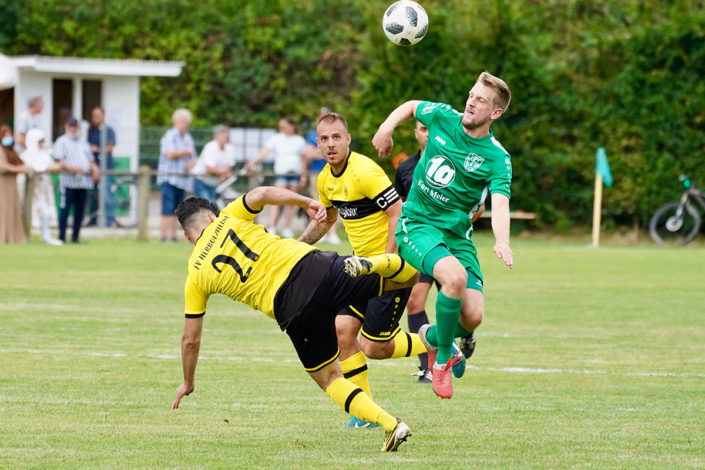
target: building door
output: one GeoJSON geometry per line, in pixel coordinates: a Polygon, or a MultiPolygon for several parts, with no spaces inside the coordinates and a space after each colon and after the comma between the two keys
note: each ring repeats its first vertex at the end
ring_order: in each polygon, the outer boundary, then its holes
{"type": "Polygon", "coordinates": [[[52,141],[56,141],[59,136],[63,135],[66,121],[72,116],[73,94],[73,83],[71,79],[52,79],[52,99],[53,105],[52,128],[52,141]]]}
{"type": "Polygon", "coordinates": [[[92,111],[95,107],[102,106],[102,81],[98,80],[82,80],[82,118],[91,124],[91,115],[92,111]]]}

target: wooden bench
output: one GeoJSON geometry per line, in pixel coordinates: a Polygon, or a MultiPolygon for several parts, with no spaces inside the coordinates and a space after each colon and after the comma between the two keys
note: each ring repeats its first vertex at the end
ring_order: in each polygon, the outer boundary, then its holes
{"type": "MultiPolygon", "coordinates": [[[[520,211],[510,211],[510,219],[529,220],[536,220],[538,217],[536,213],[520,211]]],[[[491,211],[485,211],[479,218],[491,218],[491,211]]]]}

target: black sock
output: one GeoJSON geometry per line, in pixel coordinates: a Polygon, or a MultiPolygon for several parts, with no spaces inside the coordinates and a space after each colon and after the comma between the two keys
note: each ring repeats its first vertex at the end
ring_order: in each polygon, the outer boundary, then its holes
{"type": "MultiPolygon", "coordinates": [[[[407,315],[408,319],[409,331],[412,333],[418,333],[421,326],[428,323],[428,318],[425,310],[413,315],[407,315]]],[[[418,356],[420,361],[421,369],[428,370],[428,353],[423,353],[418,356]]]]}

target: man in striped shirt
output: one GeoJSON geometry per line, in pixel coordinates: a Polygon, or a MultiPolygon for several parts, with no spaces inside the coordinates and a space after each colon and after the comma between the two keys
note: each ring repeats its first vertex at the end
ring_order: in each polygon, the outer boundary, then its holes
{"type": "Polygon", "coordinates": [[[86,204],[87,193],[98,179],[99,171],[93,155],[87,142],[79,138],[78,122],[76,118],[70,117],[65,124],[65,134],[57,139],[54,149],[54,156],[59,162],[62,168],[62,172],[60,176],[61,200],[61,210],[59,220],[59,238],[65,242],[68,217],[73,207],[73,224],[72,241],[76,244],[79,240],[79,234],[86,204]]]}
{"type": "Polygon", "coordinates": [[[192,118],[191,112],[186,109],[177,109],[172,116],[173,127],[162,136],[160,143],[160,158],[158,167],[159,175],[157,179],[162,195],[161,241],[165,242],[169,240],[176,242],[177,238],[178,223],[175,211],[179,203],[184,200],[186,191],[190,190],[190,177],[186,175],[180,175],[188,172],[196,162],[196,151],[193,139],[188,131],[192,118]]]}

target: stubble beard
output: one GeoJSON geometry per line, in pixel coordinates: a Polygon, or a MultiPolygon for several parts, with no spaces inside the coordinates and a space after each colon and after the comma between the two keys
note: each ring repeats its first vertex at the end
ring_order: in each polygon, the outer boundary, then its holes
{"type": "Polygon", "coordinates": [[[490,120],[488,116],[487,118],[481,121],[475,121],[467,123],[464,118],[461,122],[464,128],[470,131],[474,130],[483,126],[489,122],[490,120]]]}

